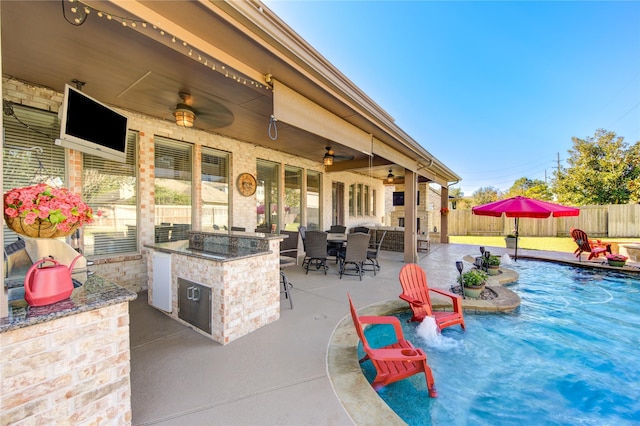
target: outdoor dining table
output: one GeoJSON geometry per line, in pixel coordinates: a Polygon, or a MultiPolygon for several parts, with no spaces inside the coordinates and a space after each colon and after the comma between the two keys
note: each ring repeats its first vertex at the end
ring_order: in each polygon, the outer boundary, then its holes
{"type": "Polygon", "coordinates": [[[336,263],[338,263],[339,253],[344,251],[346,247],[347,237],[347,233],[335,233],[327,232],[327,254],[330,256],[335,256],[336,263]]]}
{"type": "Polygon", "coordinates": [[[327,233],[327,242],[330,243],[345,243],[347,240],[347,234],[345,233],[327,233]]]}

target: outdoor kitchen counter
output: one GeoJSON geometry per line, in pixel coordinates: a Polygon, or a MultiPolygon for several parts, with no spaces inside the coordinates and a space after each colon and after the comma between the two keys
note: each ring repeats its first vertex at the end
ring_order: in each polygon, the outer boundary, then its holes
{"type": "MultiPolygon", "coordinates": [[[[24,299],[13,300],[9,302],[9,317],[0,318],[0,334],[13,330],[51,321],[60,318],[74,315],[137,299],[137,294],[97,275],[90,275],[86,277],[77,277],[75,273],[73,277],[84,284],[74,289],[70,298],[49,305],[34,307],[29,307],[24,299]]],[[[12,288],[17,284],[8,280],[4,285],[8,288],[12,288]]]]}
{"type": "Polygon", "coordinates": [[[0,390],[0,409],[2,413],[2,424],[99,424],[108,419],[110,424],[129,425],[131,417],[129,302],[136,299],[136,294],[98,275],[90,275],[82,277],[73,276],[80,286],[74,289],[70,298],[46,306],[30,307],[20,295],[9,301],[9,316],[0,319],[0,370],[2,374],[2,386],[0,390]]]}
{"type": "Polygon", "coordinates": [[[279,248],[280,242],[287,235],[244,232],[210,232],[190,231],[189,240],[164,243],[144,244],[151,252],[147,258],[149,275],[148,288],[149,304],[174,319],[217,342],[226,344],[278,319],[280,315],[280,259],[279,248]]]}

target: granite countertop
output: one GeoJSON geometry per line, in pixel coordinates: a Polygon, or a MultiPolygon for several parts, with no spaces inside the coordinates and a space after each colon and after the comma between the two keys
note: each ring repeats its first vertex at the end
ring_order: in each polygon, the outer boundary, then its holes
{"type": "Polygon", "coordinates": [[[84,284],[74,289],[70,298],[46,306],[30,307],[24,299],[10,300],[9,305],[9,316],[5,318],[0,318],[0,333],[22,328],[68,316],[74,315],[108,306],[131,301],[137,299],[137,294],[97,275],[89,275],[83,280],[76,280],[84,284]]]}
{"type": "Polygon", "coordinates": [[[189,248],[189,241],[184,241],[168,242],[162,243],[146,244],[143,246],[162,252],[180,254],[220,262],[227,262],[260,255],[270,254],[272,251],[262,251],[252,248],[236,247],[232,248],[228,246],[216,244],[210,248],[205,248],[204,250],[200,250],[189,248]]]}

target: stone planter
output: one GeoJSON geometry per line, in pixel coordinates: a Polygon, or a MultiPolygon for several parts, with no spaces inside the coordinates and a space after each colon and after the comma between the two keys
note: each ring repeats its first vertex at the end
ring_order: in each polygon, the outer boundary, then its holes
{"type": "Polygon", "coordinates": [[[517,238],[513,237],[505,237],[506,248],[515,249],[516,247],[516,242],[517,238]]]}
{"type": "Polygon", "coordinates": [[[492,276],[497,275],[500,273],[499,269],[499,265],[493,266],[495,265],[489,265],[487,269],[487,271],[488,275],[492,276]]]}
{"type": "Polygon", "coordinates": [[[464,286],[463,289],[465,297],[472,298],[476,299],[479,298],[483,291],[485,287],[485,285],[481,285],[483,286],[471,287],[464,286]]]}

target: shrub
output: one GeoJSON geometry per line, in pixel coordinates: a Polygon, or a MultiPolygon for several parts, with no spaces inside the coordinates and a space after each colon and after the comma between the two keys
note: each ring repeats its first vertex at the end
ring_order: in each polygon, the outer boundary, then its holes
{"type": "MultiPolygon", "coordinates": [[[[477,287],[485,284],[488,277],[487,273],[479,269],[474,269],[469,270],[463,273],[461,277],[465,287],[477,287]]],[[[460,282],[460,276],[457,281],[460,282]]]]}

